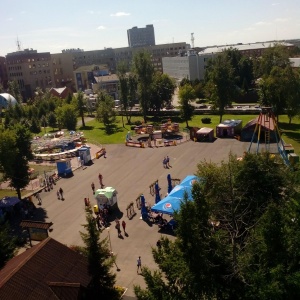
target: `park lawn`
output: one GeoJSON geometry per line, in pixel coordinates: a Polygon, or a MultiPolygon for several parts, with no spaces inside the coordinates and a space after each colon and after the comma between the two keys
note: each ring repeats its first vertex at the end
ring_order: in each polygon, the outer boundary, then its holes
{"type": "MultiPolygon", "coordinates": [[[[87,122],[85,128],[82,127],[78,129],[83,132],[88,141],[88,142],[98,144],[119,144],[124,143],[127,132],[130,131],[131,125],[125,124],[124,128],[122,124],[121,117],[118,115],[116,124],[109,133],[106,132],[103,124],[95,120],[87,122]]],[[[295,153],[300,154],[300,119],[295,117],[290,125],[288,122],[288,117],[282,114],[279,118],[279,128],[283,131],[282,137],[286,144],[292,144],[295,150],[295,153]]],[[[215,129],[219,122],[219,115],[195,115],[188,123],[189,127],[207,127],[215,129]],[[204,117],[211,118],[211,124],[204,124],[200,121],[204,117]]],[[[222,120],[235,119],[242,120],[242,126],[244,126],[251,120],[258,117],[258,113],[253,115],[224,115],[222,120]]],[[[159,124],[163,121],[169,118],[165,116],[163,117],[149,117],[148,122],[149,124],[154,123],[159,124]]],[[[184,122],[177,116],[170,117],[171,121],[179,123],[180,128],[181,130],[186,127],[186,122],[184,122]]],[[[142,116],[132,116],[131,123],[133,123],[138,120],[142,121],[142,116]]]]}

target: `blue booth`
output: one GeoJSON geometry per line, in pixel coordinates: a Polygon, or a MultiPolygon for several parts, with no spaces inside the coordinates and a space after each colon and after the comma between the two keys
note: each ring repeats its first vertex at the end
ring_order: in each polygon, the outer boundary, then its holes
{"type": "Polygon", "coordinates": [[[83,164],[88,164],[91,160],[90,148],[88,147],[80,147],[82,148],[78,149],[79,156],[81,160],[82,162],[83,160],[83,164]]]}
{"type": "Polygon", "coordinates": [[[73,175],[71,164],[71,159],[62,159],[56,162],[57,166],[58,176],[63,177],[67,177],[73,175]]]}

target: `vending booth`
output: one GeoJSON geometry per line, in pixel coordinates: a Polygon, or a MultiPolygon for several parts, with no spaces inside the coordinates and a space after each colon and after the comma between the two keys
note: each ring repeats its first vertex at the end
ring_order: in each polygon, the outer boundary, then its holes
{"type": "Polygon", "coordinates": [[[56,162],[57,168],[58,176],[62,177],[66,177],[71,176],[73,175],[71,163],[71,159],[62,159],[56,162]]]}
{"type": "Polygon", "coordinates": [[[81,160],[82,162],[83,160],[83,164],[88,164],[91,160],[90,148],[88,147],[82,147],[78,149],[79,156],[81,160]]]}
{"type": "Polygon", "coordinates": [[[112,209],[116,209],[118,207],[117,198],[117,192],[115,188],[111,187],[107,187],[105,188],[96,190],[94,196],[96,200],[98,207],[101,207],[105,205],[112,209]]]}

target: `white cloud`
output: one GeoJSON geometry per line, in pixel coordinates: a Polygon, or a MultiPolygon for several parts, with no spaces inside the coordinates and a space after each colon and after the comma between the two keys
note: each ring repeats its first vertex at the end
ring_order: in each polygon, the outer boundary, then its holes
{"type": "Polygon", "coordinates": [[[262,26],[269,25],[272,23],[266,22],[261,21],[254,24],[257,26],[262,26]]]}
{"type": "Polygon", "coordinates": [[[7,21],[13,21],[13,19],[14,18],[11,17],[7,18],[7,21]]]}
{"type": "Polygon", "coordinates": [[[280,4],[281,3],[273,3],[270,5],[275,6],[276,6],[280,4]]]}
{"type": "Polygon", "coordinates": [[[122,12],[118,12],[114,14],[109,15],[112,17],[116,17],[129,16],[130,14],[131,13],[122,12]]]}
{"type": "Polygon", "coordinates": [[[101,25],[102,26],[98,26],[97,28],[98,30],[102,30],[106,29],[106,27],[101,25]]]}
{"type": "Polygon", "coordinates": [[[247,31],[251,31],[255,29],[254,27],[249,27],[244,29],[247,31]]]}
{"type": "Polygon", "coordinates": [[[274,22],[287,22],[288,20],[288,18],[278,18],[274,20],[276,21],[274,22]]]}

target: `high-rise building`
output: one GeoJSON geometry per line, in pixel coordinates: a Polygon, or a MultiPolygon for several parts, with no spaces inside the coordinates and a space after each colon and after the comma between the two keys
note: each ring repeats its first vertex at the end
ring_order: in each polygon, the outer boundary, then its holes
{"type": "Polygon", "coordinates": [[[155,45],[155,41],[154,28],[152,24],[150,25],[146,25],[146,27],[144,28],[133,27],[132,29],[127,29],[128,43],[129,47],[138,47],[149,46],[153,46],[155,45]]]}

